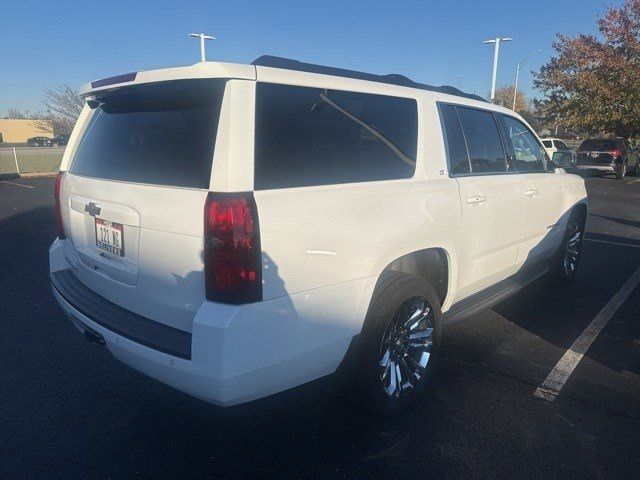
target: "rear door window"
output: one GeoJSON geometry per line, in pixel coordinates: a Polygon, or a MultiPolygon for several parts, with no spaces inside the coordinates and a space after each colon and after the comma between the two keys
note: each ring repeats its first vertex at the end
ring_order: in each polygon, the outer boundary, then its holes
{"type": "Polygon", "coordinates": [[[264,83],[258,83],[256,97],[254,185],[256,189],[270,189],[409,178],[414,175],[417,147],[417,103],[414,99],[334,90],[264,83]]]}
{"type": "Polygon", "coordinates": [[[103,179],[140,183],[195,188],[209,188],[211,169],[221,103],[226,80],[216,79],[174,81],[132,86],[105,93],[95,98],[94,110],[76,151],[70,169],[71,173],[103,179]]]}
{"type": "Polygon", "coordinates": [[[515,158],[515,166],[517,171],[525,173],[530,172],[546,172],[546,155],[543,147],[536,138],[524,124],[515,118],[503,115],[504,126],[515,158]]]}
{"type": "Polygon", "coordinates": [[[471,169],[473,174],[493,173],[506,172],[507,168],[506,158],[499,131],[493,113],[486,111],[477,109],[462,107],[457,107],[457,111],[461,122],[471,163],[471,169]]]}
{"type": "Polygon", "coordinates": [[[552,148],[552,141],[548,140],[543,140],[542,142],[544,146],[548,148],[552,148]]]}

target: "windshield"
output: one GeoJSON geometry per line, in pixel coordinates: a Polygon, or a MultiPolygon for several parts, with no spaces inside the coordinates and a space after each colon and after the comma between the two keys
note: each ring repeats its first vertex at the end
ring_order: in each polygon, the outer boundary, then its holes
{"type": "Polygon", "coordinates": [[[216,79],[197,79],[148,84],[119,89],[96,98],[94,110],[73,159],[70,172],[96,178],[162,185],[198,188],[209,188],[210,176],[221,101],[226,80],[216,79]]]}

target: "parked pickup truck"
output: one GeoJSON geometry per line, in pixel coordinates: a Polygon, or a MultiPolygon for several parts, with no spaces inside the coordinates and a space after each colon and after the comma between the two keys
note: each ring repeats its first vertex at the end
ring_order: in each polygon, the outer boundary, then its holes
{"type": "Polygon", "coordinates": [[[587,208],[584,180],[554,167],[530,126],[514,112],[453,88],[421,85],[399,75],[381,76],[263,56],[250,65],[204,62],[191,66],[133,73],[91,82],[80,90],[86,103],[67,146],[55,184],[56,239],[50,247],[50,276],[55,298],[85,338],[106,345],[115,357],[145,374],[201,399],[225,406],[260,398],[330,374],[342,375],[357,402],[376,414],[396,414],[415,402],[429,385],[430,376],[437,363],[443,328],[502,301],[536,278],[570,282],[578,267],[587,208]]]}

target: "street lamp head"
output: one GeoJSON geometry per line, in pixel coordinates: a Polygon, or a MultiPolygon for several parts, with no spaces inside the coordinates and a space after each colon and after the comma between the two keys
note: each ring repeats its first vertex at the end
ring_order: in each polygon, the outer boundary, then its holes
{"type": "Polygon", "coordinates": [[[497,38],[483,41],[483,44],[492,44],[499,43],[508,42],[513,40],[513,38],[509,37],[495,37],[497,38]]]}
{"type": "Polygon", "coordinates": [[[201,33],[190,33],[189,36],[192,37],[198,38],[202,38],[206,40],[215,40],[215,37],[201,33]]]}
{"type": "Polygon", "coordinates": [[[535,49],[537,50],[532,51],[525,59],[518,64],[517,63],[517,68],[518,70],[524,66],[536,53],[540,53],[542,51],[539,49],[535,49]]]}
{"type": "Polygon", "coordinates": [[[215,40],[215,37],[201,33],[190,33],[189,36],[191,37],[198,38],[199,40],[200,46],[200,50],[201,62],[205,62],[206,58],[205,49],[205,40],[215,40]]]}

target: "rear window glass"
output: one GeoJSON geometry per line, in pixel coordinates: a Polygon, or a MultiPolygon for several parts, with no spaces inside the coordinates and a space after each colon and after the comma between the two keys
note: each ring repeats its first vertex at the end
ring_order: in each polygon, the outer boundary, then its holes
{"type": "Polygon", "coordinates": [[[151,184],[208,189],[221,102],[226,80],[214,79],[199,80],[182,80],[128,87],[100,96],[73,159],[69,172],[97,178],[151,184]]]}
{"type": "Polygon", "coordinates": [[[617,148],[615,139],[587,139],[580,145],[579,150],[599,151],[612,150],[617,148]]]}
{"type": "Polygon", "coordinates": [[[255,159],[255,189],[269,189],[408,178],[414,175],[417,144],[417,105],[415,100],[388,96],[264,83],[259,83],[257,89],[256,108],[255,159]]]}

